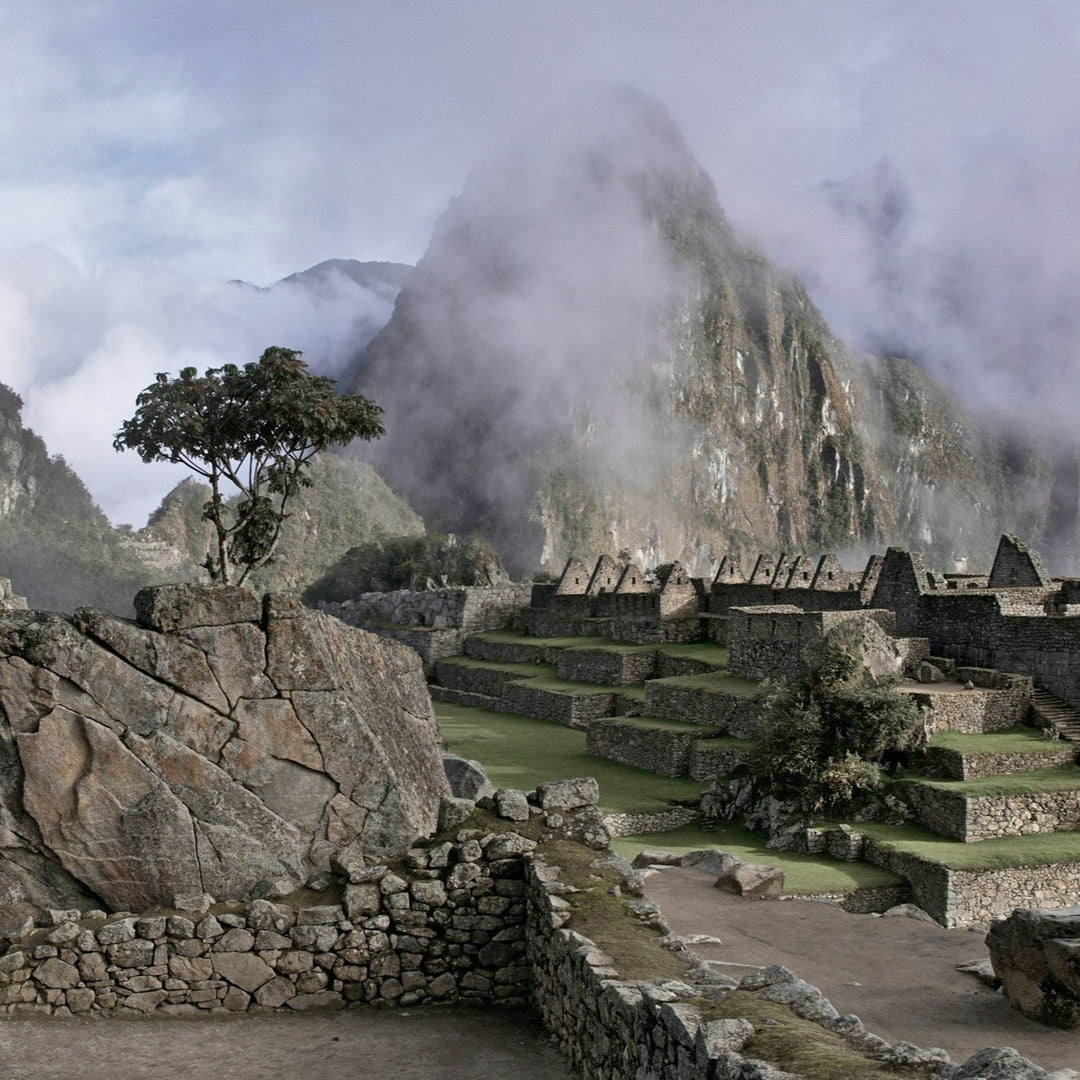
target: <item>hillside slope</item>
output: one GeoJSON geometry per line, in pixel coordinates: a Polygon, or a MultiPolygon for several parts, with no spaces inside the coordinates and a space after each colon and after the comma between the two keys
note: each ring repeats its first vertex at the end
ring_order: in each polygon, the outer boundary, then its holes
{"type": "MultiPolygon", "coordinates": [[[[557,568],[569,553],[627,549],[649,564],[676,558],[707,573],[725,551],[862,549],[896,543],[923,550],[939,565],[989,556],[992,539],[1018,521],[1013,456],[909,360],[857,360],[833,335],[799,283],[735,236],[711,184],[663,107],[634,91],[620,89],[559,118],[474,174],[438,224],[427,253],[402,287],[392,318],[355,362],[347,386],[375,398],[386,410],[387,437],[358,451],[421,512],[430,528],[463,533],[479,529],[495,542],[512,572],[557,568]]],[[[1024,451],[1024,473],[1048,474],[1037,452],[1024,451]]]]}

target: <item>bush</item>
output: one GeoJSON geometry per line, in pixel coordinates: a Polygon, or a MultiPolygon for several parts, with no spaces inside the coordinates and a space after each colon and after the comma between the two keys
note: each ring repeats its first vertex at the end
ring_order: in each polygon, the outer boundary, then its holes
{"type": "Polygon", "coordinates": [[[856,657],[836,646],[827,649],[809,678],[800,684],[764,684],[750,768],[766,783],[771,794],[780,799],[791,800],[812,813],[850,813],[882,786],[882,765],[895,756],[914,749],[923,739],[922,717],[912,697],[895,691],[896,679],[871,679],[856,657]]]}

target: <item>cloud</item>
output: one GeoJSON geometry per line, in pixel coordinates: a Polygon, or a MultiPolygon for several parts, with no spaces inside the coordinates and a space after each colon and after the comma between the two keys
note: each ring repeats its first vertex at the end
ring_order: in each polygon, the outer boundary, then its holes
{"type": "MultiPolygon", "coordinates": [[[[862,345],[905,348],[974,402],[1066,411],[1079,374],[1073,357],[1080,269],[1074,238],[1080,215],[1080,9],[1069,0],[864,0],[736,2],[581,0],[529,5],[490,0],[401,0],[394,4],[332,0],[158,4],[121,0],[66,6],[11,0],[0,17],[0,54],[8,94],[0,128],[0,249],[24,253],[40,244],[70,263],[62,272],[5,259],[0,288],[0,377],[27,390],[33,414],[61,439],[64,425],[46,399],[54,386],[111,386],[126,399],[138,367],[125,350],[141,350],[169,370],[187,356],[261,347],[269,336],[250,320],[294,340],[318,332],[319,319],[287,302],[244,309],[223,284],[234,277],[264,285],[329,257],[417,261],[437,219],[474,169],[556,101],[573,101],[583,83],[633,84],[665,103],[712,178],[733,224],[809,281],[811,293],[840,333],[862,345]],[[865,210],[883,195],[881,169],[903,204],[902,222],[889,233],[865,210]]],[[[85,476],[95,494],[124,486],[102,474],[85,476]]],[[[83,440],[108,443],[105,428],[83,440]]]]}
{"type": "Polygon", "coordinates": [[[300,283],[281,283],[273,289],[261,289],[235,282],[197,282],[168,269],[122,264],[88,277],[52,249],[39,246],[0,252],[0,377],[25,398],[24,420],[87,481],[97,501],[113,520],[141,525],[167,489],[184,477],[186,471],[169,465],[143,465],[135,453],[115,454],[111,439],[123,420],[133,413],[136,395],[161,371],[175,373],[184,366],[208,367],[256,360],[265,348],[275,344],[300,349],[315,372],[336,376],[353,350],[389,318],[393,298],[375,293],[342,274],[328,274],[317,289],[300,283]]]}

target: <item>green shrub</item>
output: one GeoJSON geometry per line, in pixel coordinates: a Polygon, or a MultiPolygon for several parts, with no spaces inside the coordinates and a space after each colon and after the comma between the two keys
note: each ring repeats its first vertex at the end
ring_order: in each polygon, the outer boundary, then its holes
{"type": "Polygon", "coordinates": [[[764,683],[750,768],[763,779],[771,795],[795,802],[812,813],[846,813],[865,801],[882,786],[882,764],[894,756],[915,748],[922,739],[922,720],[917,706],[910,696],[895,692],[895,680],[871,678],[856,657],[837,645],[828,649],[807,680],[797,684],[764,683]]]}

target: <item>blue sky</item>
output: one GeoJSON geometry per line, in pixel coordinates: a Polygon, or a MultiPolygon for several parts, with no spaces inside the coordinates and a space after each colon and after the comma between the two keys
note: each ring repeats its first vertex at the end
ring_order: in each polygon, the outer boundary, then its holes
{"type": "Polygon", "coordinates": [[[932,367],[978,402],[1020,402],[1051,413],[1074,378],[1080,248],[1080,4],[1042,0],[813,0],[666,0],[546,2],[476,0],[259,2],[183,0],[7,0],[0,12],[0,56],[5,74],[0,124],[0,378],[24,394],[27,421],[78,469],[113,520],[141,521],[177,476],[112,452],[111,435],[155,371],[257,357],[270,332],[310,351],[332,334],[348,332],[349,292],[314,310],[270,308],[226,286],[233,277],[264,285],[329,257],[417,261],[438,217],[474,167],[546,111],[601,83],[632,83],[665,103],[710,175],[735,226],[801,275],[839,333],[856,344],[892,344],[921,352],[932,367]]]}

